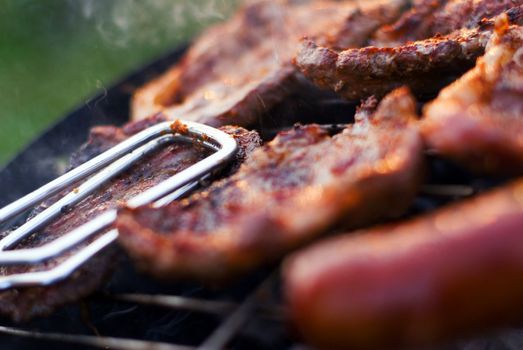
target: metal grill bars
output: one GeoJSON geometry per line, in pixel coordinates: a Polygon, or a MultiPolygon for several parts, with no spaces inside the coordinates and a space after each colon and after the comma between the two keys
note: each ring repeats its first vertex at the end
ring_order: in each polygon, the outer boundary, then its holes
{"type": "Polygon", "coordinates": [[[127,338],[118,338],[107,336],[98,336],[60,333],[41,332],[10,327],[0,326],[0,334],[8,335],[39,340],[46,340],[61,343],[66,343],[89,346],[95,348],[105,349],[160,350],[218,350],[225,349],[230,342],[241,333],[242,329],[249,321],[255,318],[268,318],[278,323],[284,321],[284,310],[272,300],[266,305],[262,302],[269,293],[270,289],[277,281],[277,275],[276,270],[250,291],[240,303],[201,299],[197,299],[180,296],[162,295],[147,295],[133,294],[107,295],[101,297],[133,304],[138,304],[155,306],[178,310],[182,310],[207,314],[224,315],[223,319],[199,346],[189,346],[149,340],[143,340],[127,338]]]}
{"type": "MultiPolygon", "coordinates": [[[[33,218],[0,240],[0,265],[19,264],[36,264],[57,256],[86,240],[102,230],[110,227],[116,218],[116,210],[110,210],[59,238],[38,248],[10,250],[19,242],[47,224],[58,216],[66,209],[75,205],[113,177],[127,169],[137,161],[166,143],[177,141],[198,143],[215,151],[208,157],[131,199],[126,204],[132,208],[147,204],[162,205],[179,197],[196,187],[199,180],[208,178],[211,172],[225,165],[234,155],[237,149],[237,144],[233,137],[217,129],[198,123],[186,121],[160,123],[138,133],[105,152],[27,195],[0,210],[0,223],[16,216],[62,190],[93,174],[93,176],[33,218]]],[[[12,287],[49,285],[65,278],[97,253],[116,240],[118,233],[113,229],[100,236],[51,270],[4,276],[0,277],[0,289],[7,289],[12,287]]]]}

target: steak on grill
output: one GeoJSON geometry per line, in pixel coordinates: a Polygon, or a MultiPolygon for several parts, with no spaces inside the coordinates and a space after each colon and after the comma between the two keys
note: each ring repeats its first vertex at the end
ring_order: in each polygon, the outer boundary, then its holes
{"type": "Polygon", "coordinates": [[[485,56],[479,59],[475,67],[457,81],[440,92],[439,96],[425,108],[422,126],[423,133],[428,145],[442,155],[453,159],[476,171],[493,174],[499,173],[518,174],[523,173],[523,119],[523,27],[511,26],[500,18],[495,34],[489,42],[485,56]]]}
{"type": "Polygon", "coordinates": [[[476,334],[523,320],[523,236],[520,231],[523,224],[523,181],[519,180],[493,191],[447,207],[410,221],[356,232],[324,241],[292,256],[284,265],[284,289],[293,322],[305,339],[322,349],[385,349],[422,348],[455,338],[476,334]]]}
{"type": "MultiPolygon", "coordinates": [[[[356,99],[372,95],[382,96],[394,88],[408,84],[417,95],[424,96],[433,94],[473,66],[477,57],[482,55],[494,28],[494,19],[483,19],[479,24],[471,28],[465,27],[444,35],[439,34],[413,42],[409,41],[390,47],[370,46],[362,48],[352,48],[341,51],[319,45],[313,41],[307,39],[303,41],[295,61],[300,70],[319,87],[331,89],[348,99],[356,99]]],[[[521,23],[523,11],[522,7],[514,7],[506,11],[512,23],[521,23]]],[[[496,11],[514,6],[519,2],[507,1],[504,6],[496,7],[496,11]]]]}
{"type": "MultiPolygon", "coordinates": [[[[208,155],[210,151],[184,143],[175,143],[165,147],[140,161],[125,172],[110,181],[53,222],[44,229],[18,244],[17,248],[27,248],[36,247],[52,241],[109,209],[113,209],[124,201],[129,199],[195,163],[208,155]]],[[[0,314],[6,315],[17,321],[24,321],[36,316],[48,314],[61,305],[79,300],[99,288],[113,270],[119,255],[114,246],[100,253],[79,269],[68,279],[47,287],[30,287],[11,289],[0,293],[0,314]]],[[[107,126],[93,128],[88,142],[72,157],[71,166],[75,167],[92,158],[141,130],[158,122],[167,120],[161,114],[147,119],[130,123],[121,128],[107,126]]],[[[260,145],[261,141],[256,132],[236,127],[223,127],[222,130],[234,136],[240,147],[234,163],[240,163],[248,153],[260,145]]],[[[50,259],[43,264],[32,266],[19,266],[1,267],[0,274],[5,275],[51,269],[86,244],[81,245],[57,258],[50,259]]],[[[51,199],[35,209],[33,216],[55,201],[51,199]]]]}
{"type": "Polygon", "coordinates": [[[257,0],[246,5],[228,22],[210,28],[192,45],[182,60],[163,75],[140,89],[134,95],[132,105],[133,119],[140,119],[162,110],[172,119],[179,118],[201,122],[214,126],[232,124],[246,127],[254,125],[262,115],[288,95],[312,87],[291,63],[301,37],[307,35],[316,37],[324,32],[326,40],[333,43],[350,42],[358,47],[373,29],[398,17],[401,8],[408,0],[380,0],[359,6],[355,1],[308,0],[304,1],[280,0],[257,0]]]}
{"type": "Polygon", "coordinates": [[[207,190],[161,208],[147,206],[135,209],[125,208],[119,211],[117,223],[120,243],[143,270],[162,278],[175,278],[180,277],[220,281],[276,258],[322,233],[337,223],[352,227],[368,224],[384,216],[401,214],[411,202],[417,190],[422,163],[422,142],[415,123],[415,103],[405,88],[393,93],[382,102],[375,113],[376,99],[370,99],[358,112],[355,124],[347,127],[343,132],[332,137],[319,125],[297,126],[291,130],[279,133],[274,140],[253,152],[234,175],[210,186],[207,190]]]}
{"type": "Polygon", "coordinates": [[[403,14],[396,22],[390,25],[385,25],[376,32],[371,42],[374,45],[382,47],[392,47],[437,36],[446,35],[461,29],[472,29],[480,26],[484,19],[492,18],[513,7],[516,7],[523,4],[522,0],[420,0],[408,11],[403,14]]]}
{"type": "Polygon", "coordinates": [[[333,89],[337,93],[348,99],[356,99],[374,94],[382,96],[396,87],[407,84],[419,95],[427,94],[435,91],[453,80],[458,72],[464,71],[471,67],[475,58],[483,53],[485,45],[490,35],[490,31],[478,29],[463,30],[446,37],[441,37],[415,42],[392,48],[380,48],[372,46],[359,49],[351,49],[339,52],[326,47],[322,47],[310,40],[303,41],[297,58],[295,62],[302,72],[320,87],[333,89]]]}

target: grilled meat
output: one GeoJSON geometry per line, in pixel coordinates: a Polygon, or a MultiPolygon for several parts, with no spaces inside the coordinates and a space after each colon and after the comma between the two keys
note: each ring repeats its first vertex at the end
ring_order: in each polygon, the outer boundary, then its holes
{"type": "MultiPolygon", "coordinates": [[[[409,10],[404,12],[398,20],[389,25],[385,25],[378,29],[373,35],[370,44],[374,46],[385,46],[392,47],[399,46],[408,42],[425,39],[431,37],[430,33],[435,21],[437,15],[448,0],[419,0],[413,2],[412,6],[409,10]]],[[[448,32],[438,34],[448,34],[448,32]]]]}
{"type": "Polygon", "coordinates": [[[386,6],[383,0],[360,6],[354,1],[341,2],[328,0],[293,1],[289,0],[258,0],[245,5],[230,21],[213,27],[206,31],[189,50],[181,62],[170,69],[167,73],[138,90],[134,96],[132,104],[133,118],[138,120],[162,109],[171,119],[180,118],[201,122],[214,126],[229,124],[251,126],[274,105],[293,92],[311,88],[310,84],[297,71],[291,62],[301,36],[308,35],[315,37],[322,33],[328,42],[361,45],[371,30],[398,17],[402,6],[408,0],[388,0],[386,6]]]}
{"type": "Polygon", "coordinates": [[[285,264],[284,272],[285,290],[292,320],[304,338],[321,349],[378,349],[417,348],[503,326],[522,319],[523,305],[523,237],[520,232],[523,222],[523,181],[519,180],[496,190],[404,223],[370,229],[345,235],[322,242],[292,256],[285,264]]]}
{"type": "Polygon", "coordinates": [[[456,0],[447,1],[443,8],[435,14],[433,23],[428,34],[430,36],[449,33],[455,30],[462,28],[470,29],[478,26],[484,19],[493,18],[514,7],[523,5],[523,1],[519,0],[456,0]]]}
{"type": "Polygon", "coordinates": [[[385,25],[377,31],[371,41],[373,45],[384,47],[391,47],[403,45],[409,42],[422,40],[443,35],[447,35],[455,31],[465,29],[473,29],[481,25],[484,19],[492,18],[512,8],[523,4],[522,0],[420,0],[410,10],[406,12],[392,25],[385,25]]]}
{"type": "MultiPolygon", "coordinates": [[[[177,143],[168,146],[147,157],[82,201],[41,231],[19,244],[16,248],[29,248],[39,246],[52,241],[109,209],[114,207],[175,174],[207,156],[209,151],[186,144],[177,143]]],[[[69,279],[48,287],[33,287],[13,289],[0,293],[0,313],[9,316],[16,321],[23,321],[33,317],[50,313],[57,307],[67,303],[76,301],[96,290],[113,270],[118,257],[118,253],[114,247],[99,254],[82,267],[69,279]]],[[[89,141],[72,157],[71,166],[75,167],[99,154],[139,131],[157,122],[166,120],[164,116],[158,115],[141,121],[128,124],[122,128],[112,127],[97,127],[92,130],[89,141]]],[[[221,129],[234,136],[238,142],[240,147],[235,163],[241,162],[245,156],[261,143],[256,132],[234,127],[225,127],[221,129]]],[[[2,267],[0,273],[4,275],[50,269],[72,255],[77,250],[73,250],[37,266],[2,267]]],[[[38,213],[55,200],[49,200],[34,211],[38,213]]]]}
{"type": "Polygon", "coordinates": [[[407,84],[420,95],[431,92],[447,84],[454,78],[456,73],[470,68],[474,59],[482,53],[491,31],[478,29],[462,30],[450,36],[410,43],[402,46],[391,48],[380,48],[372,46],[359,49],[351,49],[340,52],[324,47],[317,46],[313,41],[307,40],[303,41],[296,63],[305,75],[310,78],[319,86],[325,88],[330,88],[347,99],[354,99],[375,94],[381,96],[399,86],[407,84]]]}
{"type": "Polygon", "coordinates": [[[439,153],[455,160],[476,171],[494,174],[521,174],[523,170],[523,141],[521,137],[523,130],[523,39],[523,27],[509,26],[506,19],[500,18],[496,32],[489,43],[485,56],[479,59],[475,67],[457,81],[440,92],[439,96],[424,109],[425,118],[422,125],[423,134],[428,145],[439,153]]]}
{"type": "Polygon", "coordinates": [[[411,1],[401,0],[374,0],[372,1],[359,1],[356,6],[352,11],[348,12],[346,18],[341,26],[326,27],[321,32],[313,33],[308,33],[307,37],[314,40],[323,46],[327,46],[336,49],[344,49],[352,47],[359,47],[365,44],[376,30],[385,24],[390,23],[399,18],[411,1]]]}
{"type": "MultiPolygon", "coordinates": [[[[484,19],[476,26],[468,28],[469,22],[462,23],[464,27],[445,35],[436,34],[431,37],[390,47],[369,46],[364,48],[353,48],[341,51],[319,45],[312,40],[304,40],[295,61],[300,70],[318,86],[331,89],[348,99],[356,99],[374,94],[380,96],[399,86],[407,84],[420,96],[433,94],[473,66],[476,58],[483,54],[494,27],[494,19],[484,19]]],[[[521,23],[523,19],[523,7],[515,7],[506,11],[511,23],[521,23]]],[[[506,9],[518,2],[507,1],[504,6],[498,6],[495,10],[506,9]]]]}
{"type": "Polygon", "coordinates": [[[279,133],[275,139],[253,153],[233,176],[214,184],[203,192],[161,208],[143,207],[135,209],[121,209],[117,221],[121,243],[142,269],[162,278],[188,277],[207,281],[227,279],[231,275],[243,272],[274,258],[307,241],[339,222],[350,227],[361,226],[382,217],[401,213],[410,203],[416,191],[420,176],[422,145],[415,123],[415,104],[406,89],[397,91],[383,101],[375,113],[371,113],[376,104],[376,99],[370,99],[357,114],[355,124],[347,127],[343,132],[332,137],[318,125],[297,126],[293,129],[279,133]]]}

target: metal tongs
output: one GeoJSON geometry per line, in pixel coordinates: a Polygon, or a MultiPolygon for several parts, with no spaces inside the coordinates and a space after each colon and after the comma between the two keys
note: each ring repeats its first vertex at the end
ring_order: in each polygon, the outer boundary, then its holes
{"type": "MultiPolygon", "coordinates": [[[[236,154],[237,144],[233,137],[215,128],[194,122],[184,121],[159,123],[142,131],[74,169],[5,207],[0,210],[0,224],[20,214],[53,195],[92,175],[90,178],[37,215],[4,237],[0,241],[0,266],[11,265],[38,264],[57,256],[85,241],[101,231],[110,227],[116,219],[117,209],[109,210],[51,242],[38,247],[27,249],[14,249],[16,244],[60,215],[64,210],[78,203],[110,179],[127,169],[134,163],[161,146],[174,141],[197,143],[215,151],[213,154],[164,181],[127,201],[126,205],[133,208],[148,204],[159,206],[164,205],[182,196],[198,186],[199,181],[210,176],[212,171],[224,166],[236,154]]],[[[96,254],[115,241],[118,236],[117,230],[113,228],[74,253],[60,264],[49,270],[0,276],[0,290],[18,287],[50,285],[66,278],[96,254]]]]}

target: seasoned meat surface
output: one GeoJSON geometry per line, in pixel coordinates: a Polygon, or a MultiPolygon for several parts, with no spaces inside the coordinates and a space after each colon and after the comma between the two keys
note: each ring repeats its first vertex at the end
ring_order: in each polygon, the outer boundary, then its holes
{"type": "Polygon", "coordinates": [[[303,40],[296,63],[307,77],[311,78],[319,87],[330,88],[347,99],[356,99],[374,94],[381,96],[395,88],[407,84],[420,95],[430,93],[445,85],[455,78],[456,74],[472,67],[474,59],[483,53],[487,41],[490,36],[490,31],[477,28],[470,30],[462,30],[447,37],[442,37],[415,42],[392,48],[380,48],[372,46],[359,49],[351,49],[339,52],[326,47],[317,46],[313,41],[303,40]]]}
{"type": "MultiPolygon", "coordinates": [[[[105,211],[111,209],[202,159],[210,153],[204,149],[187,144],[177,143],[167,146],[147,157],[108,183],[50,224],[46,228],[19,244],[16,248],[27,248],[39,246],[52,241],[105,211]]],[[[67,279],[49,287],[30,287],[13,289],[0,293],[0,314],[6,315],[17,321],[23,321],[33,317],[50,313],[57,307],[67,303],[76,301],[96,290],[110,274],[118,260],[119,253],[113,248],[102,252],[67,279]]],[[[89,141],[72,157],[71,166],[75,167],[101,153],[135,133],[158,122],[167,120],[163,115],[157,116],[128,124],[121,128],[109,126],[97,127],[92,130],[89,141]]],[[[240,162],[262,142],[256,132],[229,126],[221,129],[237,138],[240,148],[235,163],[240,162]]],[[[3,275],[49,269],[71,256],[71,251],[56,259],[52,259],[41,265],[33,266],[2,267],[0,273],[3,275]]],[[[34,211],[36,214],[55,200],[49,200],[34,211]]]]}
{"type": "Polygon", "coordinates": [[[150,273],[163,278],[185,277],[206,280],[223,280],[234,274],[243,272],[277,257],[323,232],[338,222],[350,227],[365,225],[383,216],[399,214],[409,205],[417,189],[422,161],[422,143],[415,124],[415,104],[406,89],[401,89],[386,98],[375,113],[376,99],[370,99],[358,112],[355,124],[347,127],[343,132],[332,137],[318,125],[298,126],[277,135],[275,139],[253,153],[233,176],[212,185],[205,191],[161,208],[144,207],[120,210],[117,223],[121,244],[140,266],[150,273]]]}
{"type": "Polygon", "coordinates": [[[376,32],[371,44],[382,47],[392,47],[407,43],[411,41],[417,41],[448,34],[461,29],[473,29],[481,25],[484,20],[494,17],[509,9],[523,4],[522,0],[421,0],[414,4],[412,8],[404,13],[396,22],[390,25],[385,25],[376,32]]]}
{"type": "Polygon", "coordinates": [[[293,323],[307,341],[322,349],[419,349],[452,339],[475,335],[486,335],[485,331],[523,320],[523,236],[520,231],[523,224],[523,181],[520,180],[495,190],[447,207],[410,221],[355,232],[321,242],[294,255],[285,262],[283,275],[285,295],[293,323]]]}
{"type": "Polygon", "coordinates": [[[457,81],[440,92],[439,96],[424,109],[423,134],[428,145],[442,155],[455,160],[478,172],[494,174],[521,174],[523,170],[523,119],[523,27],[509,26],[506,19],[500,18],[495,34],[488,43],[486,55],[479,59],[475,67],[457,81]]]}
{"type": "Polygon", "coordinates": [[[320,32],[306,34],[309,39],[313,39],[323,46],[340,49],[344,49],[352,47],[359,47],[365,44],[377,29],[384,25],[391,23],[402,15],[410,3],[410,1],[403,0],[378,0],[368,1],[364,0],[362,1],[357,1],[357,6],[347,14],[346,18],[341,26],[327,26],[320,32]]]}
{"type": "Polygon", "coordinates": [[[428,38],[433,27],[436,15],[448,0],[418,0],[413,2],[412,6],[409,10],[404,12],[394,23],[384,25],[374,33],[370,41],[373,46],[382,46],[395,47],[410,41],[415,41],[428,38]]]}
{"type": "Polygon", "coordinates": [[[227,124],[250,126],[272,107],[291,93],[311,87],[291,63],[301,37],[306,35],[314,37],[324,33],[323,39],[331,43],[342,43],[358,46],[366,40],[370,31],[384,23],[388,23],[399,16],[400,10],[407,0],[399,0],[377,1],[358,6],[357,1],[309,0],[304,1],[282,0],[259,0],[246,3],[233,18],[227,22],[210,28],[193,44],[182,60],[162,76],[137,91],[133,98],[132,108],[134,120],[143,118],[162,109],[171,119],[179,118],[201,122],[215,126],[227,124]]]}
{"type": "MultiPolygon", "coordinates": [[[[302,41],[300,50],[294,62],[307,77],[320,87],[331,89],[348,99],[356,99],[372,95],[382,96],[398,86],[408,84],[417,95],[424,96],[433,94],[473,66],[477,57],[481,56],[493,31],[495,19],[483,19],[473,26],[469,22],[461,23],[463,27],[449,33],[442,34],[438,31],[430,37],[412,41],[407,40],[391,46],[381,45],[377,40],[376,45],[362,48],[352,48],[341,51],[326,46],[322,46],[311,40],[306,39],[302,41]]],[[[511,23],[521,23],[523,11],[522,7],[513,7],[520,2],[508,1],[496,7],[496,11],[485,11],[486,14],[498,13],[501,9],[505,9],[511,23]]],[[[405,29],[409,35],[414,33],[405,29]]]]}

